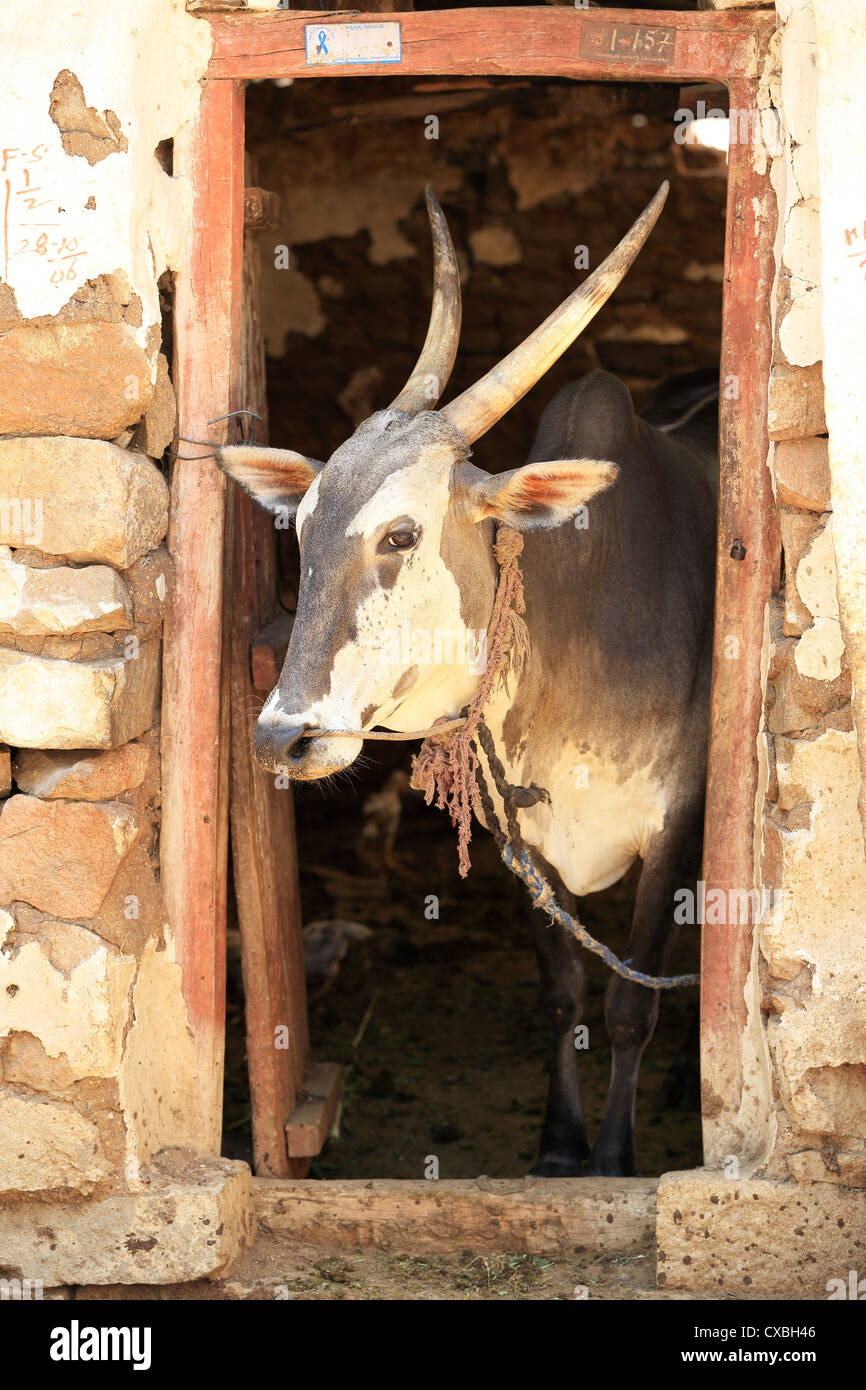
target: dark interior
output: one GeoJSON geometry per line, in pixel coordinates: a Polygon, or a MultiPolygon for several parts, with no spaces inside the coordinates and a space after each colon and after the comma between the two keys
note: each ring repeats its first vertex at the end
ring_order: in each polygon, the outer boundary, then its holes
{"type": "MultiPolygon", "coordinates": [[[[431,288],[431,251],[422,189],[430,178],[445,209],[463,272],[463,333],[447,398],[471,384],[567,296],[586,272],[574,264],[585,246],[590,270],[607,254],[666,177],[672,189],[659,226],[610,303],[546,377],[475,447],[474,462],[494,472],[523,463],[542,409],[560,387],[597,366],[625,380],[638,407],[666,376],[719,363],[726,184],[725,155],[675,141],[675,114],[691,95],[670,84],[581,84],[557,79],[356,78],[249,84],[247,142],[258,184],[281,195],[283,224],[260,235],[271,442],[326,459],[361,420],[393,399],[409,374],[426,330],[431,288]],[[430,117],[438,118],[438,139],[426,138],[430,117]],[[278,269],[281,246],[289,249],[289,269],[278,269]]],[[[308,940],[310,1023],[314,1056],[344,1065],[345,1091],[341,1133],[312,1165],[320,1177],[422,1177],[428,1155],[439,1155],[441,1177],[521,1176],[532,1164],[544,1106],[549,1039],[536,1002],[536,969],[524,891],[501,864],[492,840],[478,827],[469,879],[457,877],[456,838],[445,818],[408,790],[409,744],[367,744],[362,762],[325,789],[314,783],[298,790],[296,808],[304,922],[348,920],[371,932],[334,936],[328,951],[308,940]]],[[[702,1161],[695,1071],[697,995],[689,989],[667,995],[643,1065],[638,1102],[638,1158],[643,1174],[696,1166],[702,1161]]],[[[230,970],[226,1153],[249,1157],[249,1105],[243,1056],[242,991],[235,958],[230,970]]],[[[602,1015],[607,970],[588,956],[590,1047],[580,1055],[589,1131],[599,1125],[610,1057],[602,1015]]],[[[636,878],[634,869],[624,881],[583,901],[582,921],[623,958],[636,878]]],[[[675,973],[697,969],[698,929],[683,928],[672,966],[675,973]]],[[[296,542],[291,532],[284,542],[281,600],[290,609],[295,598],[296,542]]],[[[705,94],[711,107],[725,104],[717,91],[705,94]]]]}

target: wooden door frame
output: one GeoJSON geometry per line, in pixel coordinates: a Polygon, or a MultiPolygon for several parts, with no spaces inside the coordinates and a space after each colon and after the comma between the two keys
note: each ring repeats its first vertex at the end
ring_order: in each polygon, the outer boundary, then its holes
{"type": "MultiPolygon", "coordinates": [[[[728,87],[732,110],[757,113],[759,80],[776,17],[771,11],[671,12],[537,7],[364,15],[329,13],[326,24],[395,22],[401,25],[402,57],[400,63],[309,67],[305,55],[305,25],[324,22],[322,12],[228,12],[204,14],[214,42],[198,114],[176,152],[176,170],[192,184],[192,212],[185,266],[177,277],[175,357],[181,435],[199,439],[214,437],[206,422],[236,407],[242,270],[244,79],[424,75],[551,76],[596,81],[720,82],[728,87]]],[[[722,401],[715,638],[704,867],[707,889],[742,890],[755,885],[755,822],[759,784],[758,739],[763,711],[761,663],[766,607],[778,575],[779,539],[768,461],[767,398],[772,343],[770,309],[777,211],[766,159],[760,169],[751,141],[731,145],[727,202],[721,378],[737,385],[722,401]],[[745,548],[745,559],[731,557],[735,541],[745,548]]],[[[204,1124],[209,1147],[219,1150],[224,1018],[227,738],[224,685],[219,678],[223,617],[224,478],[211,460],[175,465],[169,544],[178,567],[175,603],[166,624],[163,711],[162,878],[182,970],[184,996],[199,1055],[204,1124]]],[[[748,1066],[749,982],[755,933],[751,925],[703,926],[702,946],[701,1037],[705,1156],[710,1163],[745,1151],[739,1118],[748,1066]]]]}

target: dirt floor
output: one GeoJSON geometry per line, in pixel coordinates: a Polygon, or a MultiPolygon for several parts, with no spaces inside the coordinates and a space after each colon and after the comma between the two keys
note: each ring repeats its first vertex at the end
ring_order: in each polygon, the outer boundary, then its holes
{"type": "MultiPolygon", "coordinates": [[[[317,930],[307,943],[312,1055],[343,1066],[344,1096],[340,1128],[311,1168],[311,1176],[325,1178],[420,1178],[431,1155],[438,1158],[441,1178],[522,1176],[534,1163],[546,1097],[549,1039],[537,1002],[537,974],[524,888],[505,869],[488,834],[478,828],[472,846],[472,872],[464,882],[457,875],[456,840],[446,818],[412,792],[397,794],[393,769],[409,765],[405,749],[387,750],[330,787],[302,786],[296,801],[304,922],[343,920],[371,930],[358,941],[345,928],[317,930]],[[326,976],[328,953],[346,952],[326,976]],[[385,840],[396,830],[392,854],[386,854],[385,840]]],[[[669,1068],[688,1039],[697,1005],[694,989],[665,995],[659,1025],[644,1059],[637,1103],[639,1172],[645,1176],[701,1164],[700,1120],[694,1083],[678,1096],[669,1068]]],[[[250,1159],[250,1116],[244,1057],[240,973],[236,957],[230,970],[225,1154],[250,1159]]],[[[602,1015],[607,968],[587,954],[589,1047],[579,1054],[584,1104],[590,1138],[599,1126],[608,1081],[610,1054],[602,1015]]],[[[583,901],[582,918],[589,929],[625,957],[635,879],[634,873],[623,883],[583,901]]],[[[697,969],[698,934],[685,927],[671,968],[677,973],[697,969]]]]}
{"type": "Polygon", "coordinates": [[[571,1257],[548,1258],[523,1254],[395,1255],[372,1250],[346,1252],[291,1245],[281,1237],[260,1234],[254,1245],[224,1278],[161,1286],[81,1286],[66,1290],[46,1291],[46,1297],[61,1296],[83,1301],[538,1301],[637,1301],[676,1302],[805,1301],[799,1294],[760,1294],[692,1293],[655,1287],[655,1247],[630,1253],[597,1255],[577,1252],[571,1257]]]}

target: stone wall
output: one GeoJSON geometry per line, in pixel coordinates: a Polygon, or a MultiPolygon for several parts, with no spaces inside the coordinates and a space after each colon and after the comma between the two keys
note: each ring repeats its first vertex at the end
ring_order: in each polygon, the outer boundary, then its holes
{"type": "MultiPolygon", "coordinates": [[[[16,7],[1,18],[3,51],[15,53],[15,91],[3,94],[2,192],[9,211],[0,255],[0,759],[0,1149],[0,1267],[13,1267],[30,1201],[52,1204],[51,1227],[64,1199],[90,1197],[103,1225],[90,1253],[97,1264],[106,1238],[104,1203],[120,1190],[146,1190],[147,1165],[159,1150],[184,1144],[196,1128],[195,1058],[159,884],[159,690],[162,617],[172,597],[172,563],[166,547],[169,493],[160,461],[175,432],[175,399],[163,346],[159,278],[179,266],[189,190],[170,173],[171,141],[194,110],[209,49],[208,28],[185,14],[180,0],[143,0],[131,25],[125,0],[74,7],[47,0],[38,7],[16,7]]],[[[58,1245],[46,1246],[25,1273],[64,1280],[69,1270],[50,1265],[58,1245]]]]}
{"type": "MultiPolygon", "coordinates": [[[[763,878],[781,891],[779,907],[761,933],[761,982],[775,1094],[775,1124],[766,1163],[768,1174],[866,1185],[866,1016],[862,1005],[866,980],[866,868],[858,809],[860,772],[852,714],[851,649],[840,624],[840,579],[835,538],[839,498],[832,470],[824,401],[824,335],[834,336],[837,326],[823,301],[821,246],[822,159],[817,134],[819,95],[818,46],[812,0],[779,0],[781,83],[778,99],[784,125],[784,152],[772,169],[780,210],[773,375],[770,385],[771,463],[780,515],[784,566],[782,590],[769,615],[769,657],[765,743],[769,777],[761,829],[763,878]]],[[[840,460],[838,482],[855,461],[840,460]]],[[[838,87],[836,68],[823,78],[838,87]]]]}
{"type": "MultiPolygon", "coordinates": [[[[762,772],[756,816],[756,882],[778,891],[777,904],[757,933],[755,967],[747,987],[752,1017],[764,1018],[743,1043],[753,1084],[771,1089],[765,1130],[749,1148],[748,1170],[733,1152],[717,1169],[664,1175],[657,1198],[658,1281],[669,1289],[766,1292],[782,1287],[821,1299],[862,1266],[866,1175],[866,931],[862,761],[862,674],[866,660],[863,533],[866,504],[862,408],[864,290],[860,246],[864,235],[861,189],[866,147],[859,111],[865,60],[860,0],[775,0],[779,29],[764,87],[763,106],[779,114],[783,148],[771,166],[779,213],[773,310],[775,333],[769,396],[769,460],[780,520],[782,555],[780,586],[766,616],[766,712],[758,749],[762,772]]],[[[706,8],[745,7],[751,0],[703,0],[706,8]]]]}

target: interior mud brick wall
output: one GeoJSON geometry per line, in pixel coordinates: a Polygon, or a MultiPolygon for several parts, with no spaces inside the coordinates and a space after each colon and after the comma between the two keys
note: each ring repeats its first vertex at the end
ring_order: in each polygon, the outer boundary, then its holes
{"type": "Polygon", "coordinates": [[[523,79],[335,79],[300,81],[288,89],[262,83],[247,89],[248,145],[257,158],[257,180],[280,195],[284,221],[261,239],[271,438],[318,457],[327,457],[362,419],[394,398],[411,371],[425,333],[432,289],[432,255],[422,187],[430,179],[447,214],[461,270],[464,326],[449,392],[464,390],[537,326],[611,250],[666,177],[672,188],[661,223],[616,294],[564,357],[473,451],[479,465],[495,471],[523,463],[542,409],[560,387],[598,366],[622,376],[639,400],[665,375],[719,363],[726,179],[725,155],[675,141],[679,85],[625,87],[523,79]]]}
{"type": "Polygon", "coordinates": [[[184,1012],[180,975],[159,882],[161,631],[172,596],[173,564],[167,546],[169,492],[161,461],[176,429],[175,397],[164,346],[160,285],[181,263],[190,190],[171,175],[171,141],[196,109],[209,32],[169,0],[145,0],[131,25],[125,2],[70,7],[50,2],[3,17],[3,49],[16,55],[15,97],[4,96],[0,186],[8,213],[0,250],[0,1207],[0,1268],[57,1283],[94,1277],[112,1280],[193,1276],[225,1263],[244,1221],[246,1168],[195,1157],[201,1131],[194,1047],[184,1012]],[[168,1211],[177,1217],[176,1240],[165,1226],[168,1211]]]}

